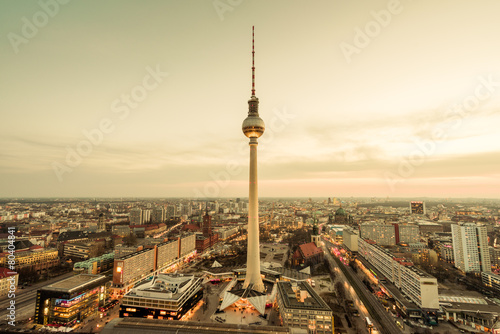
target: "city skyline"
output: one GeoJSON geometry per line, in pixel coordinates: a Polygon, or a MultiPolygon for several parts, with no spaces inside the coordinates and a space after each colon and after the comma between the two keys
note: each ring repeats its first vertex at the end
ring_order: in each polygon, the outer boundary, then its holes
{"type": "Polygon", "coordinates": [[[500,133],[497,129],[500,99],[500,67],[496,59],[500,48],[494,41],[500,24],[494,16],[500,4],[485,0],[480,5],[468,2],[394,1],[374,1],[368,4],[322,1],[307,4],[297,1],[218,1],[74,2],[44,1],[1,3],[2,67],[0,108],[4,109],[0,171],[1,197],[244,197],[248,190],[248,144],[238,131],[250,92],[250,44],[247,38],[253,24],[259,37],[255,44],[260,56],[256,60],[261,116],[268,127],[259,147],[260,197],[465,197],[498,198],[500,151],[500,133]],[[79,149],[86,154],[78,159],[74,153],[79,149]],[[456,104],[466,105],[464,110],[453,109],[456,104]]]}

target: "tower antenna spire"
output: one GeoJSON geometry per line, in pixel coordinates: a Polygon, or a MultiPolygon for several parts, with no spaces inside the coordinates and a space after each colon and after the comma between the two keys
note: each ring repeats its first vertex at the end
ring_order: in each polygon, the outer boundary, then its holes
{"type": "Polygon", "coordinates": [[[254,26],[252,26],[252,96],[255,96],[255,71],[254,56],[255,52],[254,49],[254,26]]]}

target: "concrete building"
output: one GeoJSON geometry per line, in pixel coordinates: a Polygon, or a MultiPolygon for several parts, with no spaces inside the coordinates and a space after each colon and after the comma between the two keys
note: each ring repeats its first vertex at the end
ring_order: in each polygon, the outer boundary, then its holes
{"type": "Polygon", "coordinates": [[[452,230],[452,235],[455,267],[466,273],[471,272],[491,272],[491,266],[490,253],[488,245],[487,233],[486,226],[481,224],[469,223],[459,223],[451,226],[452,230]]]}
{"type": "MultiPolygon", "coordinates": [[[[27,268],[32,268],[35,272],[40,273],[53,267],[57,266],[59,263],[58,249],[44,249],[39,246],[32,246],[30,250],[17,252],[15,254],[16,258],[14,271],[18,272],[20,270],[27,268]]],[[[2,253],[0,256],[0,266],[5,266],[7,257],[9,253],[2,253]]]]}
{"type": "Polygon", "coordinates": [[[413,266],[412,262],[403,258],[395,257],[392,253],[378,245],[373,241],[360,238],[358,241],[359,249],[358,254],[376,268],[410,300],[422,309],[437,309],[439,308],[437,279],[421,270],[413,266]]]}
{"type": "Polygon", "coordinates": [[[18,284],[19,274],[7,268],[0,267],[0,297],[2,296],[6,296],[10,293],[12,293],[16,291],[18,284]]]}
{"type": "Polygon", "coordinates": [[[441,243],[439,247],[440,253],[441,258],[446,261],[448,262],[452,262],[454,261],[453,252],[453,247],[452,243],[441,243]]]}
{"type": "Polygon", "coordinates": [[[334,323],[332,310],[330,308],[312,288],[308,283],[304,282],[293,283],[280,281],[276,284],[278,289],[277,298],[280,318],[284,326],[305,329],[308,333],[329,334],[334,332],[334,323]]]}
{"type": "Polygon", "coordinates": [[[343,229],[343,242],[346,247],[352,252],[358,252],[358,245],[359,231],[350,227],[347,227],[343,229]]]}
{"type": "Polygon", "coordinates": [[[378,244],[387,246],[396,244],[395,227],[391,224],[384,224],[369,222],[360,225],[360,237],[366,239],[373,240],[378,244]]]}
{"type": "Polygon", "coordinates": [[[500,268],[500,248],[498,247],[494,247],[490,246],[489,248],[490,256],[491,266],[496,268],[500,268]]]}
{"type": "Polygon", "coordinates": [[[420,230],[418,225],[408,224],[394,224],[395,230],[396,244],[405,243],[409,244],[412,243],[419,243],[420,241],[420,230]]]}
{"type": "Polygon", "coordinates": [[[129,215],[130,225],[142,225],[144,221],[143,216],[143,210],[139,208],[135,208],[131,210],[129,215]]]}
{"type": "Polygon", "coordinates": [[[142,278],[149,276],[155,269],[155,249],[151,248],[145,249],[139,251],[114,260],[113,281],[113,285],[118,288],[125,289],[125,290],[134,282],[142,278]]]}
{"type": "Polygon", "coordinates": [[[488,272],[482,272],[481,275],[482,283],[487,286],[491,288],[496,290],[499,294],[500,292],[500,275],[494,273],[488,272]]]}
{"type": "Polygon", "coordinates": [[[166,218],[166,214],[165,210],[163,206],[158,206],[154,208],[152,212],[152,222],[155,223],[162,223],[164,222],[166,218]]]}
{"type": "Polygon", "coordinates": [[[169,265],[174,261],[179,258],[179,254],[178,250],[179,246],[179,241],[174,239],[175,240],[170,240],[156,245],[157,251],[157,268],[161,270],[169,265]]]}
{"type": "Polygon", "coordinates": [[[98,246],[96,243],[64,243],[64,248],[63,255],[74,259],[82,259],[86,260],[97,256],[98,246]]]}
{"type": "Polygon", "coordinates": [[[203,298],[203,293],[201,285],[203,279],[192,276],[186,276],[174,274],[159,274],[150,281],[144,283],[134,288],[123,297],[120,307],[120,317],[133,317],[153,319],[179,320],[197,304],[203,298]]]}

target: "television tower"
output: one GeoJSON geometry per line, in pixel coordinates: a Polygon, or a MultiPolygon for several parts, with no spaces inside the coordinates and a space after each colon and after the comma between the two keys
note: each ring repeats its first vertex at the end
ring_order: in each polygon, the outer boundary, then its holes
{"type": "Polygon", "coordinates": [[[255,95],[255,70],[254,57],[255,53],[254,48],[254,27],[252,27],[252,93],[251,97],[248,101],[249,106],[248,117],[243,121],[242,128],[244,135],[249,138],[250,154],[249,185],[249,209],[248,216],[247,257],[247,265],[246,278],[244,282],[243,288],[247,288],[250,284],[252,289],[260,292],[264,292],[264,285],[261,277],[260,266],[259,231],[258,197],[257,156],[257,147],[258,143],[257,139],[264,133],[265,127],[264,121],[259,117],[258,108],[259,100],[255,95]]]}

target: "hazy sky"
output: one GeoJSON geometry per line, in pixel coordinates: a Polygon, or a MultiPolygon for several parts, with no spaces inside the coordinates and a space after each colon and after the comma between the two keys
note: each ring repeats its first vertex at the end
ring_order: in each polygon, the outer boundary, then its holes
{"type": "Polygon", "coordinates": [[[248,193],[248,142],[241,130],[251,92],[251,29],[255,25],[256,43],[256,94],[260,100],[260,114],[268,127],[259,142],[259,196],[403,196],[500,197],[500,34],[500,1],[421,0],[381,1],[327,0],[323,1],[261,0],[107,0],[57,0],[19,1],[0,1],[0,113],[0,197],[64,196],[182,196],[195,197],[232,196],[245,197],[248,193]]]}

